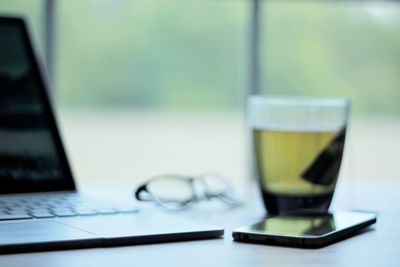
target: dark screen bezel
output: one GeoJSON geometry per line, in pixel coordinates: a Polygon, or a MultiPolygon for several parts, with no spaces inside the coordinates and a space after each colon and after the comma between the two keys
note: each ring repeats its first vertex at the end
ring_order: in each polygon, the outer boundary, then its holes
{"type": "Polygon", "coordinates": [[[36,77],[39,84],[38,92],[40,100],[43,106],[43,113],[47,120],[50,132],[55,145],[55,148],[60,161],[61,169],[64,177],[55,181],[29,182],[24,185],[10,188],[4,188],[2,185],[0,180],[0,195],[4,194],[25,193],[47,192],[62,191],[76,191],[76,186],[73,177],[62,142],[52,108],[48,96],[47,84],[45,82],[40,68],[34,52],[24,20],[20,18],[0,17],[0,24],[5,25],[9,24],[15,26],[20,29],[26,50],[29,62],[32,68],[32,74],[36,77]]]}

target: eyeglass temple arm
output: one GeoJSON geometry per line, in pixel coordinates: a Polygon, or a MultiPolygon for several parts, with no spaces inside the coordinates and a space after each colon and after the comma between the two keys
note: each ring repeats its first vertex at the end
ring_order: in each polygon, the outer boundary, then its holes
{"type": "Polygon", "coordinates": [[[144,192],[148,193],[147,187],[147,183],[140,185],[136,190],[134,194],[136,199],[142,201],[147,199],[143,199],[141,195],[144,192]]]}

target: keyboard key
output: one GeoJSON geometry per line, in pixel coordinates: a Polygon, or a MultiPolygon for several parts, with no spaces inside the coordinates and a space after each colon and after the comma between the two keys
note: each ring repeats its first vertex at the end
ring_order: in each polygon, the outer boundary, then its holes
{"type": "Polygon", "coordinates": [[[49,209],[37,208],[33,208],[35,209],[29,209],[28,212],[31,213],[48,213],[49,211],[49,209]]]}
{"type": "Polygon", "coordinates": [[[23,205],[17,204],[5,204],[3,208],[12,209],[17,209],[15,210],[27,208],[23,205]]]}
{"type": "Polygon", "coordinates": [[[46,208],[50,207],[49,205],[42,203],[37,203],[35,204],[29,204],[28,207],[32,209],[39,208],[46,208]]]}
{"type": "Polygon", "coordinates": [[[49,211],[53,213],[56,212],[61,212],[59,213],[65,212],[69,212],[72,210],[68,208],[52,208],[48,210],[51,210],[49,211]]]}
{"type": "Polygon", "coordinates": [[[35,218],[50,218],[55,217],[55,215],[48,212],[47,213],[43,212],[44,213],[31,213],[31,215],[35,218]]]}
{"type": "Polygon", "coordinates": [[[21,207],[15,208],[15,207],[13,208],[9,208],[10,213],[11,212],[16,212],[14,213],[21,212],[26,212],[27,210],[27,208],[25,207],[21,207]]]}
{"type": "Polygon", "coordinates": [[[70,211],[59,211],[57,212],[53,212],[54,215],[58,217],[69,217],[76,216],[78,215],[74,212],[70,211]]]}
{"type": "Polygon", "coordinates": [[[66,203],[63,203],[59,204],[51,205],[52,208],[70,208],[71,205],[66,203]]]}
{"type": "Polygon", "coordinates": [[[28,215],[28,212],[24,211],[8,211],[7,213],[11,215],[28,215]]]}
{"type": "Polygon", "coordinates": [[[33,217],[27,214],[26,214],[22,215],[24,214],[16,215],[8,214],[6,215],[0,215],[0,221],[5,220],[13,220],[26,219],[30,219],[33,217]]]}

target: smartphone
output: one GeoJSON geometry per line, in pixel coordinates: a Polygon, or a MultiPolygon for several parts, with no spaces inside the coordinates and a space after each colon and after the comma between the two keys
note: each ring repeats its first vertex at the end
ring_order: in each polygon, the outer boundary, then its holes
{"type": "Polygon", "coordinates": [[[296,247],[305,248],[320,248],[352,236],[369,226],[377,222],[377,218],[376,213],[356,211],[340,211],[329,213],[325,213],[309,211],[302,211],[283,215],[271,216],[258,223],[249,226],[245,226],[235,229],[232,235],[235,241],[264,244],[296,247]]]}

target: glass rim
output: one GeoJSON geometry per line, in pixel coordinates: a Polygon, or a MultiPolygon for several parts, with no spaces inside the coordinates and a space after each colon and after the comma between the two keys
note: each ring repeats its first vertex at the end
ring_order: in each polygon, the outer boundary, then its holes
{"type": "Polygon", "coordinates": [[[339,98],[329,98],[317,97],[295,96],[279,96],[257,95],[248,95],[247,101],[249,105],[258,105],[285,106],[308,106],[313,107],[311,106],[338,107],[349,107],[351,102],[347,97],[339,98]]]}

